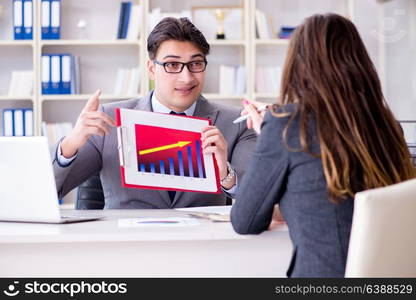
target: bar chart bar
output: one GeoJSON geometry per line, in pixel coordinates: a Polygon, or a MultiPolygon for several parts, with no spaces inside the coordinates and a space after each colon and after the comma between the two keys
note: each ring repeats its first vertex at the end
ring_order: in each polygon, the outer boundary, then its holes
{"type": "Polygon", "coordinates": [[[160,162],[160,172],[161,174],[165,174],[165,165],[163,160],[160,160],[159,164],[160,162]]]}
{"type": "Polygon", "coordinates": [[[179,171],[179,175],[181,176],[185,176],[184,172],[183,159],[183,155],[182,151],[178,151],[178,157],[179,171]]]}
{"type": "Polygon", "coordinates": [[[201,146],[200,141],[195,141],[196,150],[197,162],[198,170],[198,174],[199,178],[204,178],[204,172],[202,164],[202,159],[201,146]]]}
{"type": "Polygon", "coordinates": [[[189,177],[194,177],[193,165],[192,154],[192,148],[191,146],[187,146],[187,150],[188,164],[189,173],[189,177]]]}
{"type": "Polygon", "coordinates": [[[174,162],[173,158],[168,158],[170,170],[170,175],[175,175],[174,166],[174,162]]]}

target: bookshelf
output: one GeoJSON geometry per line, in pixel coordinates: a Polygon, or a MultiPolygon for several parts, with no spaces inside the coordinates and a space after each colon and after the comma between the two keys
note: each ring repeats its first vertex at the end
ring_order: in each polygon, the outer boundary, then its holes
{"type": "MultiPolygon", "coordinates": [[[[275,34],[280,26],[289,25],[296,25],[309,15],[320,12],[337,12],[354,20],[362,33],[365,40],[380,72],[384,85],[388,86],[390,77],[386,75],[389,49],[368,34],[373,25],[383,26],[383,13],[388,14],[389,6],[399,6],[407,0],[380,1],[372,0],[363,1],[351,0],[232,0],[228,1],[220,0],[130,0],[134,4],[140,4],[140,37],[136,40],[116,40],[121,0],[63,0],[61,12],[61,40],[42,40],[40,32],[41,8],[41,0],[33,0],[34,6],[33,24],[34,24],[33,40],[14,41],[12,35],[12,1],[2,1],[3,13],[0,17],[0,26],[5,29],[0,32],[0,63],[3,67],[0,71],[0,110],[7,108],[32,107],[34,111],[35,133],[40,136],[42,121],[53,122],[58,121],[74,123],[85,102],[96,89],[101,88],[103,93],[101,97],[103,102],[117,101],[145,95],[149,90],[149,81],[146,69],[147,54],[146,44],[149,28],[150,12],[159,6],[162,13],[179,13],[183,10],[191,11],[196,6],[216,7],[231,6],[241,8],[243,20],[241,29],[242,34],[240,39],[224,40],[209,39],[211,50],[203,95],[210,100],[233,105],[240,105],[240,100],[245,97],[258,100],[271,102],[276,101],[277,92],[256,91],[256,69],[260,66],[282,66],[289,40],[277,38],[275,34]],[[41,56],[48,53],[69,53],[81,57],[81,93],[76,95],[41,95],[41,56]],[[245,65],[246,92],[240,94],[219,94],[219,70],[221,65],[245,65]],[[117,68],[127,68],[140,67],[140,87],[136,94],[113,95],[117,68]],[[12,70],[34,70],[33,95],[13,97],[7,95],[12,70]],[[256,9],[263,10],[271,20],[273,37],[268,39],[260,39],[256,37],[256,9]],[[86,22],[85,29],[80,29],[77,25],[82,20],[86,22]],[[371,23],[366,18],[378,21],[371,23]]],[[[388,87],[390,92],[395,87],[388,87]]],[[[406,115],[406,119],[412,118],[406,115]]]]}
{"type": "MultiPolygon", "coordinates": [[[[332,1],[328,0],[312,1],[299,1],[281,0],[279,1],[265,0],[250,1],[252,14],[251,15],[252,20],[251,31],[252,42],[250,43],[252,55],[251,68],[250,76],[252,76],[251,82],[254,82],[251,92],[251,98],[259,101],[268,102],[276,102],[280,84],[276,84],[273,90],[264,90],[264,87],[256,84],[259,81],[263,81],[263,77],[270,77],[266,71],[262,70],[263,75],[258,74],[260,69],[273,67],[277,63],[281,71],[286,55],[287,47],[290,39],[278,38],[278,30],[283,26],[293,26],[301,23],[303,19],[316,13],[334,12],[345,16],[353,20],[354,18],[354,0],[344,0],[332,1]],[[266,14],[269,36],[268,38],[261,38],[260,34],[256,35],[256,9],[266,14]]],[[[272,86],[272,83],[266,83],[266,86],[272,86]]]]}

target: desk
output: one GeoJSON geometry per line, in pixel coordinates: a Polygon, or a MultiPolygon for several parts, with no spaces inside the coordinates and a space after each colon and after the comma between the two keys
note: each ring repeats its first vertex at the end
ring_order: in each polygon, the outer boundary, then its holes
{"type": "Polygon", "coordinates": [[[104,220],[89,222],[57,225],[53,224],[37,224],[0,222],[0,277],[7,277],[284,277],[291,257],[292,246],[285,226],[257,235],[239,235],[234,232],[230,223],[218,223],[199,218],[200,225],[184,227],[120,228],[117,223],[119,218],[150,217],[186,217],[186,213],[173,210],[93,210],[86,211],[63,210],[63,215],[102,216],[104,220]]]}

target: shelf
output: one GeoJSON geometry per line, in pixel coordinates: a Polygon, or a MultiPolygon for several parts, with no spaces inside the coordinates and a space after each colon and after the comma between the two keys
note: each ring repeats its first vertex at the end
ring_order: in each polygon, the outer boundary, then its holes
{"type": "Polygon", "coordinates": [[[79,40],[75,39],[73,40],[44,40],[40,41],[40,45],[43,46],[135,46],[139,47],[140,46],[140,42],[139,40],[135,41],[127,40],[79,40]]]}
{"type": "Polygon", "coordinates": [[[33,40],[1,40],[0,42],[0,46],[34,46],[34,44],[33,40]]]}
{"type": "MultiPolygon", "coordinates": [[[[40,98],[41,101],[67,101],[82,100],[86,100],[93,95],[92,94],[70,95],[61,95],[41,95],[40,98]]],[[[207,99],[236,99],[240,100],[248,97],[245,94],[241,95],[230,95],[214,93],[203,93],[202,95],[207,99]]],[[[139,98],[143,95],[113,95],[105,94],[100,96],[100,100],[117,100],[117,101],[130,99],[135,98],[139,98]]]]}
{"type": "Polygon", "coordinates": [[[33,101],[33,96],[14,96],[0,95],[0,101],[12,101],[16,100],[19,101],[23,101],[28,100],[33,101]]]}
{"type": "Polygon", "coordinates": [[[209,40],[207,41],[210,45],[211,46],[245,46],[245,40],[209,40]]]}
{"type": "Polygon", "coordinates": [[[288,39],[270,39],[266,40],[256,39],[255,42],[256,45],[288,45],[290,40],[288,39]]]}
{"type": "MultiPolygon", "coordinates": [[[[40,101],[67,101],[82,100],[86,100],[90,98],[93,94],[92,92],[91,94],[67,95],[44,95],[40,96],[40,101]]],[[[118,95],[104,94],[99,97],[100,100],[114,100],[118,101],[142,97],[139,95],[118,95]]]]}
{"type": "Polygon", "coordinates": [[[247,98],[247,95],[229,95],[214,93],[203,93],[202,95],[207,99],[214,99],[212,100],[219,99],[236,99],[240,100],[244,98],[247,98]]]}
{"type": "Polygon", "coordinates": [[[277,98],[278,96],[278,94],[276,93],[255,93],[254,96],[256,98],[277,98]]]}

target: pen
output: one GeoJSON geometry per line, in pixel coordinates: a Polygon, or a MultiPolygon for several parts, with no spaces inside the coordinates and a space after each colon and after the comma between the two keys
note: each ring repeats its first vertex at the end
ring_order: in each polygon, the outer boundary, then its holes
{"type": "MultiPolygon", "coordinates": [[[[248,114],[244,115],[243,115],[234,120],[233,123],[234,124],[241,122],[249,118],[251,116],[248,114]]],[[[267,105],[265,106],[264,106],[258,109],[257,112],[259,112],[259,113],[266,110],[268,107],[268,105],[267,105]]]]}

